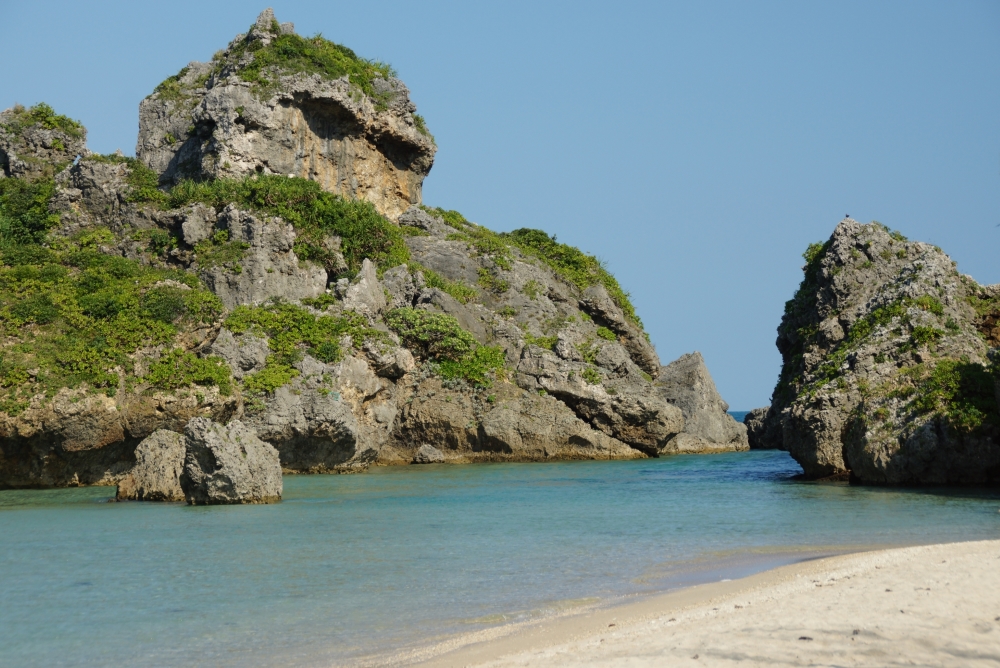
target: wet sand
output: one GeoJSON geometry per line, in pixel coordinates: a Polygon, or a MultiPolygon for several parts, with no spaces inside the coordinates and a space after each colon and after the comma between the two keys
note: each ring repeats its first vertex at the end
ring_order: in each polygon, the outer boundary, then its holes
{"type": "Polygon", "coordinates": [[[921,665],[926,666],[1000,666],[1000,540],[899,548],[838,556],[785,566],[737,580],[701,585],[628,603],[539,622],[501,627],[454,639],[395,659],[400,663],[427,666],[772,666],[776,665],[865,666],[921,665]]]}

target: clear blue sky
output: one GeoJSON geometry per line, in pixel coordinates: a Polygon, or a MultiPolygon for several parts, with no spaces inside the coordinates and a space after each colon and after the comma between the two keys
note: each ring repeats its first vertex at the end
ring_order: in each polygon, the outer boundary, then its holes
{"type": "MultiPolygon", "coordinates": [[[[809,242],[825,239],[846,212],[861,221],[879,220],[911,237],[939,245],[980,283],[1000,282],[1000,3],[994,1],[942,2],[500,2],[360,2],[271,0],[279,21],[294,21],[299,33],[322,35],[396,67],[441,149],[424,189],[426,203],[455,209],[495,230],[538,227],[603,258],[632,296],[664,363],[692,350],[702,351],[724,397],[736,410],[766,405],[781,363],[773,342],[784,304],[800,281],[801,253],[809,242]]],[[[205,60],[250,25],[266,2],[113,0],[74,2],[0,0],[5,65],[0,70],[0,107],[45,101],[88,126],[91,150],[134,152],[138,103],[157,83],[192,60],[205,60]]]]}

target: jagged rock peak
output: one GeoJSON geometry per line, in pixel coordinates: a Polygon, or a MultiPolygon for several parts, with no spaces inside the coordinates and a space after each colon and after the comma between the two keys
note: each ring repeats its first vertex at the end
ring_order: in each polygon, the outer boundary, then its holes
{"type": "Polygon", "coordinates": [[[159,174],[161,183],[174,183],[186,177],[240,177],[257,173],[289,175],[316,180],[324,189],[348,197],[368,200],[384,215],[393,220],[412,205],[421,203],[422,182],[432,167],[436,147],[406,88],[387,64],[360,58],[350,49],[317,36],[308,39],[295,34],[292,23],[279,23],[270,8],[261,13],[247,33],[239,35],[209,63],[192,63],[160,84],[140,105],[140,126],[136,157],[159,174]]]}

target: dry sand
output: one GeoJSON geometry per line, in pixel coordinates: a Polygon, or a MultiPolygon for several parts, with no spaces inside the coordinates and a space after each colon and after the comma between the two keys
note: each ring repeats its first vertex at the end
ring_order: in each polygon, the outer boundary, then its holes
{"type": "Polygon", "coordinates": [[[427,666],[801,666],[1000,666],[1000,540],[913,547],[839,556],[787,566],[736,581],[707,584],[623,605],[536,623],[501,628],[466,637],[398,659],[427,666]]]}

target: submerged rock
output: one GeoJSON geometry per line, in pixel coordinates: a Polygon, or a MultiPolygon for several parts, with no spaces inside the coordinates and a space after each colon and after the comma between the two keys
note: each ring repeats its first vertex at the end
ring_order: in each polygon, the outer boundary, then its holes
{"type": "Polygon", "coordinates": [[[729,407],[719,394],[702,356],[698,351],[682,356],[661,369],[656,385],[661,396],[672,405],[680,408],[684,416],[684,428],[664,449],[669,452],[710,452],[741,451],[749,449],[746,427],[728,414],[729,407]]]}
{"type": "Polygon", "coordinates": [[[186,445],[186,459],[180,481],[187,503],[194,505],[271,503],[280,501],[282,493],[282,480],[278,454],[273,447],[259,439],[254,431],[237,420],[224,426],[203,418],[194,418],[185,429],[186,445]]]}
{"type": "Polygon", "coordinates": [[[135,449],[136,464],[118,484],[116,499],[121,500],[154,501],[185,501],[185,496],[179,480],[185,465],[186,440],[184,436],[176,432],[164,430],[158,430],[142,441],[135,449]]]}

